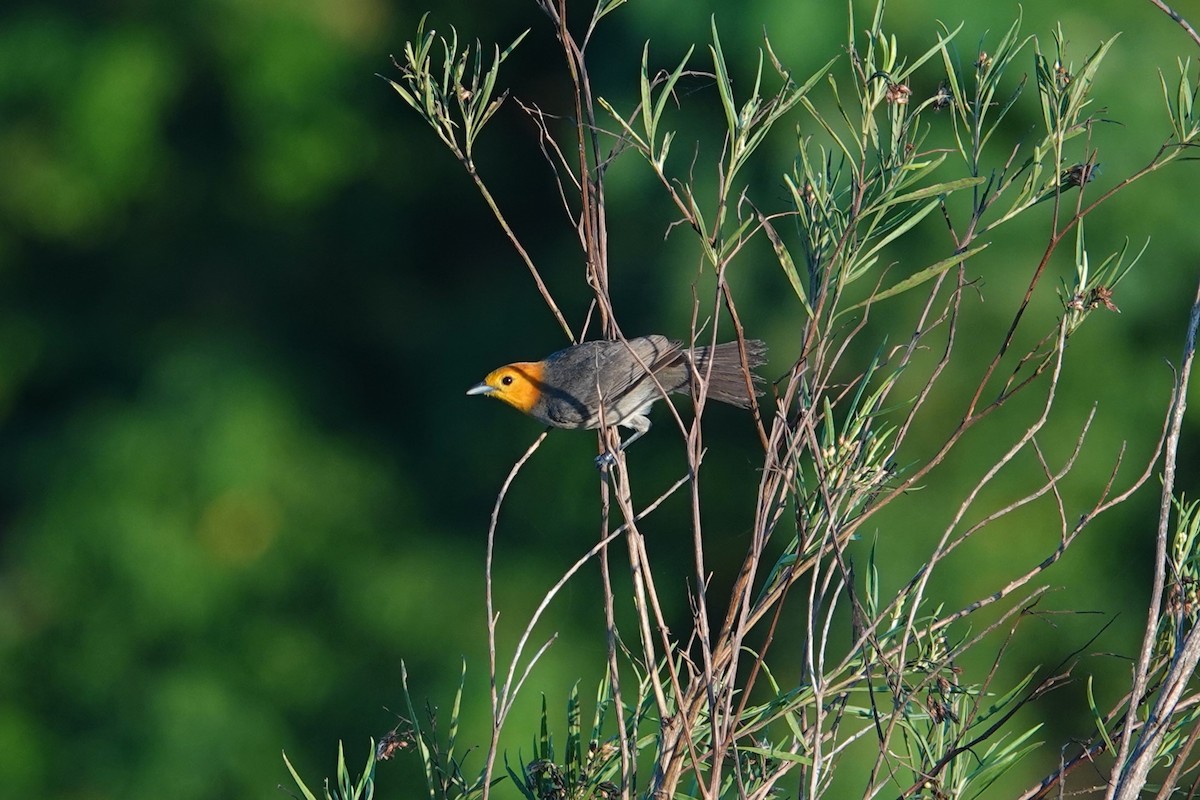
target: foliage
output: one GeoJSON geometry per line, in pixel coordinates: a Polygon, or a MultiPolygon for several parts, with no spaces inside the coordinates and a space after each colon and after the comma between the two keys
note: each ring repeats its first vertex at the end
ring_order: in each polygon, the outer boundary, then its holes
{"type": "MultiPolygon", "coordinates": [[[[833,794],[840,767],[854,748],[875,751],[862,794],[976,798],[1042,743],[1013,717],[1072,675],[1034,670],[1009,687],[996,682],[1006,651],[1048,587],[1029,588],[1097,518],[1125,501],[1154,473],[1158,449],[1140,474],[1118,486],[1119,453],[1104,488],[1077,521],[1067,517],[1062,489],[1091,427],[1086,419],[1065,462],[1053,467],[1039,440],[1054,406],[1068,343],[1096,309],[1116,310],[1112,292],[1137,261],[1120,250],[1092,271],[1083,232],[1086,218],[1123,188],[1177,159],[1200,138],[1191,116],[1196,89],[1182,63],[1178,100],[1167,97],[1172,133],[1147,164],[1095,198],[1085,196],[1098,171],[1094,88],[1115,39],[1107,39],[1075,67],[1061,27],[1054,32],[1050,54],[1015,21],[990,54],[982,49],[965,65],[953,47],[959,30],[944,30],[931,47],[909,58],[885,27],[881,0],[861,37],[852,15],[843,71],[832,71],[836,58],[799,82],[766,39],[747,91],[736,89],[714,19],[711,32],[711,73],[692,66],[693,46],[672,70],[651,75],[649,42],[643,47],[637,100],[630,111],[593,93],[587,46],[610,6],[601,2],[578,39],[559,4],[540,2],[562,45],[574,94],[573,142],[561,141],[546,111],[521,104],[540,136],[580,243],[602,335],[624,341],[609,287],[605,193],[607,171],[630,150],[643,159],[716,281],[708,304],[694,289],[691,340],[715,344],[727,324],[744,352],[748,328],[727,272],[758,236],[767,238],[799,306],[791,332],[801,343],[799,355],[753,412],[764,456],[748,547],[727,600],[708,594],[707,533],[698,510],[690,523],[696,565],[688,595],[691,630],[682,636],[669,632],[641,527],[643,518],[676,491],[689,491],[694,509],[701,506],[703,378],[694,389],[695,420],[674,419],[688,447],[688,473],[648,506],[636,511],[626,455],[603,433],[599,447],[616,458],[600,475],[604,536],[551,587],[522,634],[506,672],[500,668],[491,569],[498,516],[512,482],[546,437],[539,437],[512,469],[497,498],[489,532],[487,586],[493,732],[480,775],[430,797],[489,797],[504,724],[529,673],[554,639],[527,657],[524,649],[542,612],[582,565],[597,556],[604,579],[608,663],[588,746],[583,746],[577,692],[568,701],[566,751],[557,759],[543,697],[541,730],[528,760],[505,769],[525,798],[769,797],[793,780],[804,797],[833,794]],[[1040,392],[1027,427],[971,486],[917,573],[889,597],[873,552],[860,579],[847,546],[879,512],[925,486],[982,420],[1033,391],[1040,392]],[[1054,498],[1061,541],[1053,554],[956,611],[933,599],[930,579],[952,552],[1043,496],[1054,498]],[[1047,203],[1051,210],[1051,230],[995,354],[957,349],[970,273],[1001,227],[1047,203]],[[726,126],[718,158],[673,159],[670,103],[680,104],[682,79],[710,79],[726,126]],[[791,203],[784,209],[764,208],[756,183],[743,177],[774,126],[804,109],[794,166],[784,177],[791,203]],[[954,390],[939,381],[947,364],[966,357],[982,369],[977,384],[962,396],[965,409],[931,456],[904,456],[908,436],[954,390]],[[1076,279],[1059,290],[1060,313],[1025,347],[1017,337],[1053,255],[1074,233],[1076,279]],[[1021,100],[1025,82],[1009,76],[1024,51],[1032,48],[1042,128],[1030,142],[1008,143],[1001,123],[1021,100]],[[639,654],[624,649],[607,547],[620,537],[628,544],[639,654]],[[940,216],[954,246],[923,264],[888,264],[895,245],[940,216]],[[997,475],[1031,452],[1043,471],[1038,486],[997,502],[980,498],[997,475]],[[794,677],[782,680],[768,655],[783,626],[802,630],[804,657],[794,677]],[[969,676],[959,664],[999,631],[1004,637],[988,672],[969,676]],[[914,103],[912,83],[936,66],[942,70],[936,95],[914,103]],[[963,625],[995,605],[998,615],[974,633],[963,625]],[[877,342],[865,364],[853,360],[859,337],[877,342]],[[833,103],[826,112],[813,95],[823,78],[833,103]],[[919,297],[881,324],[874,319],[909,296],[919,297]],[[924,347],[943,353],[931,367],[915,358],[924,347]],[[604,714],[609,707],[621,710],[605,736],[604,714]],[[636,700],[623,687],[629,674],[637,676],[636,700]],[[784,608],[794,588],[805,598],[784,608]],[[953,147],[939,146],[949,124],[953,147]],[[611,500],[620,524],[609,523],[611,500]]],[[[535,279],[538,291],[569,337],[573,330],[483,180],[472,153],[479,132],[508,96],[496,91],[497,73],[512,45],[483,67],[480,47],[459,49],[457,35],[441,40],[441,69],[432,62],[433,35],[423,19],[391,85],[430,125],[467,171],[535,279]]],[[[1165,671],[1182,687],[1196,666],[1176,640],[1170,653],[1136,671],[1125,714],[1099,717],[1098,743],[1121,750],[1112,770],[1114,792],[1137,792],[1148,777],[1148,759],[1181,755],[1190,715],[1146,680],[1165,671]],[[1152,704],[1161,729],[1146,725],[1133,749],[1133,717],[1152,704]]],[[[1194,313],[1177,393],[1166,427],[1165,496],[1169,498],[1196,321],[1194,313]]],[[[460,765],[421,746],[428,776],[460,765]]],[[[1028,793],[1035,797],[1068,780],[1065,764],[1028,793]]],[[[1161,626],[1153,605],[1147,642],[1161,626]]],[[[456,739],[459,702],[456,698],[449,742],[456,739]]]]}
{"type": "MultiPolygon", "coordinates": [[[[363,772],[357,782],[353,780],[346,765],[342,747],[339,742],[336,788],[331,789],[327,780],[324,784],[323,800],[370,800],[374,797],[375,748],[373,743],[363,772]]],[[[317,800],[316,796],[306,786],[285,754],[284,760],[290,773],[300,789],[305,800],[317,800]]]]}
{"type": "MultiPolygon", "coordinates": [[[[1030,151],[1005,168],[1009,147],[1044,137],[1032,40],[994,80],[978,174],[968,175],[948,99],[947,54],[970,100],[979,48],[996,57],[1017,5],[962,6],[945,0],[912,0],[885,28],[909,109],[890,107],[883,75],[867,86],[848,63],[842,4],[759,3],[730,15],[727,5],[694,5],[610,2],[564,26],[582,48],[596,104],[575,109],[569,60],[523,3],[450,9],[467,90],[527,28],[530,32],[499,66],[490,99],[514,87],[471,144],[474,175],[454,158],[431,157],[440,140],[376,73],[404,82],[385,57],[418,27],[419,10],[375,1],[117,3],[10,3],[0,13],[0,511],[0,778],[7,795],[49,798],[223,798],[279,794],[282,747],[300,775],[320,775],[336,740],[359,742],[389,726],[403,657],[417,696],[456,697],[460,656],[472,664],[451,749],[446,714],[419,703],[401,713],[419,726],[443,773],[477,790],[493,732],[487,674],[505,713],[490,793],[517,797],[539,735],[543,692],[559,775],[568,774],[561,702],[580,675],[583,739],[611,633],[616,671],[598,753],[642,753],[634,785],[648,787],[660,716],[655,677],[704,665],[664,655],[691,630],[690,596],[702,592],[720,616],[752,535],[760,449],[745,417],[723,408],[705,411],[697,509],[686,480],[655,504],[691,468],[662,403],[651,435],[631,451],[633,520],[598,490],[587,435],[552,433],[514,479],[498,516],[487,613],[479,530],[506,469],[534,435],[532,423],[472,405],[461,390],[495,363],[553,350],[554,328],[597,337],[602,318],[628,331],[678,334],[709,315],[719,260],[731,255],[724,277],[747,333],[772,342],[771,378],[788,374],[809,317],[843,331],[866,322],[833,371],[843,395],[806,399],[814,430],[786,441],[810,452],[787,489],[807,505],[785,507],[746,602],[784,593],[783,624],[768,643],[763,620],[738,655],[743,677],[760,666],[745,706],[764,727],[722,766],[721,784],[786,763],[792,704],[804,708],[800,610],[820,583],[785,581],[824,552],[820,518],[854,520],[879,504],[868,468],[883,463],[885,489],[909,478],[958,420],[957,389],[981,376],[977,358],[950,359],[926,417],[898,425],[938,349],[918,345],[910,369],[893,378],[901,327],[942,275],[948,288],[961,270],[939,206],[882,249],[837,305],[820,309],[810,277],[862,265],[821,231],[854,229],[844,212],[845,187],[860,170],[807,111],[809,100],[849,146],[857,143],[820,68],[830,58],[845,109],[880,90],[879,144],[889,144],[891,112],[930,126],[921,146],[949,157],[914,190],[1017,173],[1030,151]],[[587,174],[606,173],[587,200],[564,172],[561,197],[538,149],[539,117],[579,177],[578,119],[598,132],[600,148],[583,147],[587,174]],[[646,656],[624,551],[642,533],[655,584],[642,584],[659,658],[646,656]],[[797,131],[836,200],[805,221],[795,212],[806,191],[797,131]],[[621,125],[645,131],[639,69],[649,76],[657,169],[621,125]],[[737,159],[724,150],[730,109],[750,112],[737,159]],[[706,228],[693,237],[660,172],[706,228]],[[704,528],[703,570],[689,548],[693,511],[704,528]],[[758,137],[764,122],[816,75],[814,86],[758,137]],[[718,164],[738,168],[720,207],[718,164]],[[826,473],[848,490],[825,503],[820,481],[826,473]],[[582,203],[602,203],[602,218],[577,226],[582,203]],[[561,312],[539,313],[529,279],[561,312]],[[913,59],[952,34],[944,49],[913,70],[913,59]],[[487,661],[488,616],[495,625],[496,670],[487,661]],[[728,77],[728,99],[716,84],[716,50],[728,77]],[[504,226],[526,268],[512,270],[504,226]],[[523,619],[539,616],[522,645],[523,619]]],[[[1088,89],[1092,129],[1067,141],[1066,186],[973,241],[957,352],[999,350],[1056,209],[1123,187],[1052,255],[1009,349],[1014,359],[1064,314],[1073,317],[1053,415],[1035,440],[1049,464],[1062,464],[1093,404],[1099,406],[1069,480],[974,536],[932,567],[924,603],[905,601],[915,631],[1009,581],[1016,565],[1054,555],[1055,564],[1018,593],[909,646],[915,657],[962,649],[956,672],[890,666],[913,701],[893,732],[897,763],[915,764],[931,752],[914,737],[961,734],[988,678],[982,707],[1071,668],[1075,686],[1025,705],[991,741],[1000,749],[1046,741],[991,785],[987,795],[1017,792],[1060,767],[1059,741],[1084,741],[1060,756],[1074,782],[1143,730],[1162,783],[1189,749],[1190,694],[1161,732],[1143,726],[1150,700],[1121,722],[1149,590],[1153,480],[1128,504],[1096,518],[1060,559],[1051,506],[1073,520],[1106,485],[1112,454],[1127,439],[1124,464],[1144,464],[1156,444],[1197,248],[1186,206],[1196,183],[1190,166],[1124,185],[1172,130],[1174,143],[1195,136],[1193,42],[1144,2],[1027,3],[1015,46],[1036,31],[1050,75],[1055,72],[1054,22],[1061,18],[1075,71],[1117,29],[1088,89]],[[968,643],[1045,582],[1070,588],[1046,595],[970,648],[968,643]],[[932,696],[962,720],[939,725],[919,715],[932,696]],[[1094,617],[1060,610],[1097,609],[1114,618],[1093,644],[1094,617]],[[1095,716],[1084,705],[1083,671],[1092,685],[1095,716]],[[1083,142],[1099,151],[1089,171],[1083,142]]],[[[854,631],[847,598],[882,611],[922,566],[967,488],[1022,430],[1051,366],[936,470],[852,533],[843,552],[852,586],[821,608],[838,654],[854,631]]],[[[1146,674],[1151,697],[1192,630],[1170,561],[1146,674]]],[[[986,487],[962,524],[971,526],[1042,472],[1030,448],[986,487]]],[[[406,796],[429,779],[413,740],[378,776],[406,796]]],[[[839,754],[841,776],[868,775],[877,742],[867,733],[839,754]]],[[[950,190],[945,206],[963,234],[980,184],[950,190]]],[[[849,694],[841,731],[892,689],[849,694]]],[[[984,215],[993,223],[1027,190],[1029,168],[984,215]]],[[[1197,494],[1183,470],[1172,495],[1185,510],[1197,494]]],[[[429,51],[437,80],[445,76],[438,37],[429,51]]],[[[825,562],[818,576],[836,585],[842,565],[825,562]]],[[[863,51],[872,8],[852,29],[863,51]]],[[[1045,156],[1036,189],[1051,182],[1053,153],[1045,156]]],[[[721,339],[733,338],[727,310],[717,315],[721,339]]],[[[906,209],[875,207],[885,225],[906,209]]],[[[879,227],[859,257],[892,231],[879,227]]],[[[759,409],[769,430],[774,394],[759,409]]],[[[813,768],[801,754],[790,775],[813,768]]]]}

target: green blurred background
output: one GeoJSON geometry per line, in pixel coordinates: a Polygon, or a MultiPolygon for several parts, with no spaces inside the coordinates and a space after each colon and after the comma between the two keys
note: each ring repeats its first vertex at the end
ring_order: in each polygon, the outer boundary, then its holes
{"type": "MultiPolygon", "coordinates": [[[[566,342],[458,164],[381,79],[428,6],[372,0],[8,3],[0,10],[0,785],[5,795],[59,799],[276,797],[287,778],[280,749],[313,781],[332,772],[338,739],[356,765],[401,709],[400,662],[406,660],[414,695],[448,708],[463,657],[468,665],[463,741],[484,743],[488,724],[482,574],[487,517],[503,476],[540,427],[462,392],[498,363],[539,357],[566,342]]],[[[1140,471],[1157,435],[1197,274],[1196,167],[1182,164],[1133,187],[1096,215],[1088,231],[1096,255],[1153,236],[1147,257],[1114,298],[1124,313],[1096,317],[1072,342],[1060,405],[1044,445],[1051,460],[1063,459],[1094,401],[1098,416],[1077,471],[1063,488],[1069,516],[1082,512],[1102,488],[1122,440],[1130,443],[1118,485],[1140,471]]],[[[1008,677],[1063,660],[1113,617],[1114,623],[1080,661],[1075,682],[1022,716],[1049,745],[1006,785],[1025,787],[1052,767],[1064,742],[1089,735],[1083,676],[1095,674],[1102,705],[1121,694],[1144,615],[1157,480],[1097,524],[1046,578],[1057,587],[1043,609],[1099,611],[1031,620],[1005,662],[1008,677]]],[[[596,93],[630,109],[643,41],[652,40],[652,67],[673,65],[692,42],[701,68],[713,12],[736,80],[746,87],[765,25],[779,57],[804,76],[844,49],[844,4],[636,0],[609,18],[593,46],[596,93]]],[[[1043,37],[1061,20],[1078,63],[1104,39],[1124,30],[1100,75],[1096,97],[1116,124],[1097,127],[1102,191],[1151,158],[1167,131],[1156,74],[1193,48],[1180,29],[1144,1],[1080,0],[1026,4],[1024,30],[1043,37]]],[[[600,531],[591,434],[554,433],[518,479],[502,516],[496,581],[505,653],[542,592],[600,531]]],[[[707,297],[695,245],[681,229],[664,239],[673,212],[643,167],[631,156],[610,175],[613,299],[626,332],[686,333],[694,284],[707,297]]],[[[476,162],[576,328],[589,300],[577,247],[528,120],[509,102],[484,136],[476,162]]],[[[980,428],[969,446],[874,527],[887,589],[909,579],[965,490],[1032,416],[1034,404],[1019,404],[980,428]]],[[[441,2],[429,26],[504,45],[532,27],[500,79],[521,98],[563,115],[569,107],[560,54],[533,3],[441,2]]],[[[594,565],[566,589],[537,635],[559,634],[513,719],[510,753],[528,745],[541,690],[558,710],[576,678],[589,696],[603,667],[602,614],[594,565]]],[[[706,511],[718,587],[731,581],[751,517],[756,442],[741,414],[711,410],[706,511]]],[[[994,589],[1053,550],[1059,534],[1052,504],[1040,504],[964,546],[942,569],[931,591],[951,608],[994,589]]],[[[984,302],[968,301],[962,350],[990,357],[1044,245],[1049,209],[1006,231],[972,267],[984,302]]],[[[750,332],[772,344],[771,377],[786,369],[798,346],[799,312],[767,247],[751,249],[734,279],[750,332]]],[[[909,54],[931,46],[938,22],[966,24],[957,45],[966,62],[1009,26],[1018,4],[913,0],[893,4],[889,25],[909,54]]],[[[683,631],[687,501],[678,496],[647,523],[665,599],[683,631]]],[[[640,500],[680,475],[684,449],[660,410],[658,431],[631,452],[640,500]]],[[[720,112],[712,86],[695,80],[677,123],[708,128],[679,135],[674,157],[688,160],[699,137],[711,159],[720,112]]],[[[763,148],[752,176],[766,205],[782,204],[799,115],[763,148]]],[[[948,254],[944,226],[931,219],[893,260],[912,269],[948,254]]],[[[383,796],[410,797],[421,790],[414,758],[382,765],[383,796]]],[[[976,520],[1037,478],[1031,458],[981,502],[976,520]]],[[[1038,112],[1031,92],[1004,129],[1013,141],[1032,138],[1038,112]]],[[[948,374],[945,414],[957,413],[979,366],[948,374]]],[[[1049,290],[1030,312],[1029,341],[1052,326],[1057,303],[1049,290]]],[[[940,430],[933,420],[900,461],[927,454],[940,430]]],[[[1069,245],[1055,259],[1046,289],[1071,274],[1069,245]]],[[[799,641],[784,638],[775,648],[785,674],[799,641]]],[[[913,88],[921,98],[936,90],[936,63],[913,88]]],[[[866,335],[853,355],[861,364],[880,342],[866,335]]],[[[1182,488],[1195,487],[1194,459],[1185,454],[1182,488]]]]}

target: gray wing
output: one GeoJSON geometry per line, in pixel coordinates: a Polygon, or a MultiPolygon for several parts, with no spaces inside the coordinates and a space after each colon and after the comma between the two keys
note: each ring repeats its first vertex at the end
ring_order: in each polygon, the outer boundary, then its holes
{"type": "Polygon", "coordinates": [[[557,374],[555,387],[544,387],[545,401],[532,412],[538,419],[565,427],[596,427],[599,423],[599,407],[604,402],[607,414],[622,418],[640,407],[659,392],[646,369],[654,373],[667,391],[675,391],[687,384],[687,372],[678,343],[659,335],[629,339],[628,343],[604,340],[587,342],[551,355],[546,361],[552,362],[557,374]]]}
{"type": "Polygon", "coordinates": [[[613,398],[620,397],[643,382],[654,385],[646,370],[656,375],[666,391],[670,392],[678,389],[680,380],[686,383],[687,370],[682,368],[683,358],[679,343],[659,334],[628,339],[628,346],[622,342],[607,342],[603,358],[608,368],[599,371],[603,378],[599,384],[604,397],[613,398]]]}

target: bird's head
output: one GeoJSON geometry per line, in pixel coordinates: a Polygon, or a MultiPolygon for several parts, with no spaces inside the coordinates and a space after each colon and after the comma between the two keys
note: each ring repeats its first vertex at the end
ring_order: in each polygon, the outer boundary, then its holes
{"type": "Polygon", "coordinates": [[[488,374],[482,382],[467,391],[467,395],[487,395],[501,400],[528,414],[542,395],[544,362],[519,362],[502,366],[488,374]]]}

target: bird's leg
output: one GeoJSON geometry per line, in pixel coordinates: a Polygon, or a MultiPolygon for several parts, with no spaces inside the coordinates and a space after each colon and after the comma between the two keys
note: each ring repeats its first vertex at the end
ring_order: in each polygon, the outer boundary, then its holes
{"type": "MultiPolygon", "coordinates": [[[[619,424],[623,427],[628,427],[634,431],[633,435],[621,442],[617,448],[617,452],[623,451],[631,444],[649,431],[651,426],[648,416],[635,415],[626,418],[619,424]]],[[[596,465],[598,469],[603,469],[615,463],[615,452],[607,450],[596,458],[596,465]]]]}

